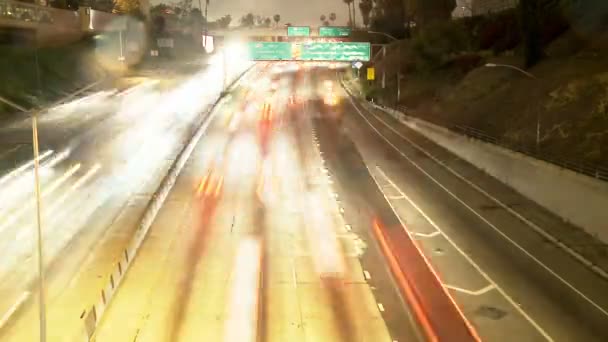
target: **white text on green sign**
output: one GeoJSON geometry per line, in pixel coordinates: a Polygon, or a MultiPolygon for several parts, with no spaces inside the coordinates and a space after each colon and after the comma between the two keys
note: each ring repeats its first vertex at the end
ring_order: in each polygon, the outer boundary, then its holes
{"type": "Polygon", "coordinates": [[[310,36],[310,27],[306,26],[289,26],[288,29],[288,36],[310,36]]]}

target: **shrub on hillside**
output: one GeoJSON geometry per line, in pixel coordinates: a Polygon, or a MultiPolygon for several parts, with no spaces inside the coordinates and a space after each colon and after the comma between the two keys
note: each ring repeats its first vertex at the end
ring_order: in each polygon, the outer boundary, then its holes
{"type": "Polygon", "coordinates": [[[425,27],[419,31],[412,39],[412,50],[416,63],[417,68],[423,70],[432,70],[437,68],[444,64],[452,55],[465,51],[470,50],[470,37],[467,33],[465,26],[460,22],[450,21],[448,22],[436,22],[425,27]]]}

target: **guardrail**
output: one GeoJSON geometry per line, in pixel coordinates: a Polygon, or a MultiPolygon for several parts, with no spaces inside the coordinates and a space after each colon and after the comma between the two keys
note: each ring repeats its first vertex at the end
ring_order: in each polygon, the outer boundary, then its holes
{"type": "MultiPolygon", "coordinates": [[[[552,164],[562,168],[566,169],[604,181],[608,181],[608,169],[597,165],[593,165],[580,161],[571,160],[558,156],[542,153],[542,151],[537,151],[521,144],[508,139],[495,137],[488,134],[481,130],[471,127],[463,125],[449,125],[444,127],[452,131],[466,136],[475,139],[496,145],[552,164]]],[[[407,114],[409,108],[399,105],[391,109],[407,114]]],[[[386,106],[381,106],[384,108],[391,108],[386,106]]]]}

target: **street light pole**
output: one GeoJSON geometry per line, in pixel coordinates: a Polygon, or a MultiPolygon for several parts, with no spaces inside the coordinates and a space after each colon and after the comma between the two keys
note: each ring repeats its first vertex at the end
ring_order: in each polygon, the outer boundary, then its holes
{"type": "MultiPolygon", "coordinates": [[[[36,201],[36,212],[37,224],[36,228],[37,238],[37,246],[35,247],[38,261],[37,265],[38,269],[39,308],[39,340],[42,342],[46,342],[46,313],[45,298],[44,275],[43,249],[42,244],[42,226],[40,181],[39,172],[39,154],[38,133],[37,124],[38,108],[32,113],[32,124],[34,164],[35,191],[36,201]]],[[[7,99],[0,97],[0,101],[22,112],[28,112],[29,110],[7,99]]]]}
{"type": "Polygon", "coordinates": [[[38,136],[37,121],[38,111],[34,111],[32,118],[33,141],[34,159],[35,191],[37,207],[36,213],[37,219],[37,245],[38,267],[39,308],[40,312],[40,342],[46,342],[46,316],[44,278],[44,269],[42,241],[42,226],[41,203],[41,191],[39,171],[39,151],[38,136]]]}
{"type": "MultiPolygon", "coordinates": [[[[534,75],[516,66],[506,64],[488,63],[483,66],[487,67],[494,68],[498,67],[507,68],[518,71],[519,72],[527,77],[536,81],[540,80],[534,75]]],[[[536,151],[538,152],[540,148],[540,138],[541,124],[540,111],[538,108],[536,111],[536,151]]]]}

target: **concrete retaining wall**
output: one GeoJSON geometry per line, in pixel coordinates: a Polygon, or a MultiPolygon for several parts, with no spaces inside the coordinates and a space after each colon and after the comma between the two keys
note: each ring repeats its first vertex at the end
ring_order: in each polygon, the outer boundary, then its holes
{"type": "Polygon", "coordinates": [[[382,109],[403,123],[465,160],[486,172],[565,220],[582,228],[602,241],[608,244],[608,183],[597,180],[524,155],[498,146],[486,143],[452,132],[447,129],[422,120],[407,116],[395,110],[382,109]]]}

